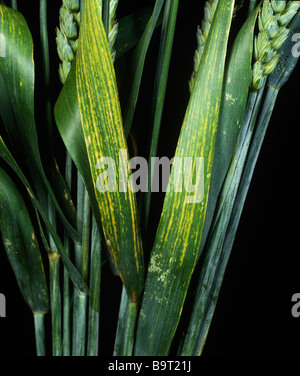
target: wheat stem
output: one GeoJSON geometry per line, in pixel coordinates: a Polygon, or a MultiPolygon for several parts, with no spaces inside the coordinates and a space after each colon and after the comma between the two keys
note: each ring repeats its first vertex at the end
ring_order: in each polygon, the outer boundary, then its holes
{"type": "Polygon", "coordinates": [[[247,109],[239,139],[236,151],[227,175],[220,195],[219,204],[217,208],[214,217],[205,246],[205,257],[199,280],[190,322],[188,330],[181,355],[201,355],[203,349],[221,285],[220,279],[224,278],[219,272],[219,267],[222,257],[222,247],[229,221],[231,217],[232,209],[234,203],[250,143],[252,136],[254,124],[255,124],[260,106],[263,90],[262,88],[259,93],[255,92],[251,93],[248,100],[247,109]],[[220,282],[217,288],[214,286],[220,282]]]}
{"type": "MultiPolygon", "coordinates": [[[[71,298],[70,294],[71,292],[70,279],[68,273],[66,269],[64,269],[63,286],[63,292],[64,290],[63,299],[63,356],[70,356],[71,352],[71,329],[70,325],[71,311],[71,298]]],[[[72,178],[72,173],[73,163],[70,155],[67,151],[66,156],[65,178],[69,189],[71,192],[72,178]]],[[[71,245],[70,238],[65,230],[65,249],[68,256],[70,256],[70,251],[71,245]]]]}
{"type": "Polygon", "coordinates": [[[37,356],[45,356],[46,354],[45,341],[45,337],[44,318],[44,314],[42,313],[35,313],[35,311],[33,315],[34,317],[34,328],[35,332],[36,348],[37,356]]]}
{"type": "Polygon", "coordinates": [[[89,299],[88,331],[87,340],[87,356],[98,356],[99,338],[99,333],[100,301],[101,273],[101,264],[102,240],[100,232],[99,232],[95,218],[93,216],[92,225],[91,252],[90,271],[90,283],[89,288],[90,292],[89,299]]]}
{"type": "Polygon", "coordinates": [[[125,288],[123,287],[120,306],[117,331],[115,341],[114,352],[114,356],[131,356],[132,354],[134,342],[135,331],[138,309],[138,305],[129,301],[127,295],[125,288]]]}
{"type": "Polygon", "coordinates": [[[52,352],[53,356],[60,356],[62,347],[61,346],[61,298],[59,282],[60,283],[59,275],[60,271],[60,258],[58,254],[53,252],[49,254],[50,274],[50,295],[51,307],[52,329],[52,352]]]}
{"type": "Polygon", "coordinates": [[[18,7],[17,0],[11,0],[11,8],[17,11],[18,9],[18,7]]]}
{"type": "MultiPolygon", "coordinates": [[[[85,325],[85,315],[86,307],[85,309],[86,300],[84,296],[80,292],[75,289],[73,309],[73,327],[72,352],[73,356],[79,356],[84,350],[82,342],[84,336],[83,334],[84,332],[83,325],[85,325]]],[[[79,171],[77,171],[77,227],[83,237],[84,220],[85,210],[85,200],[86,190],[79,171]]],[[[83,253],[83,242],[75,244],[75,265],[78,270],[82,272],[83,266],[83,261],[82,257],[83,253]]]]}

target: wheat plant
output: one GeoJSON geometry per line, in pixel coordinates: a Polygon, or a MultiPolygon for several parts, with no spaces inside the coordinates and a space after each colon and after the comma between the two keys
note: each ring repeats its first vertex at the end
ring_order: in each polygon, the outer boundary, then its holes
{"type": "Polygon", "coordinates": [[[181,97],[184,110],[178,137],[169,126],[168,133],[176,136],[172,158],[165,164],[157,158],[160,143],[165,138],[161,128],[166,126],[166,105],[169,95],[170,72],[176,61],[172,60],[178,20],[187,8],[193,11],[194,0],[155,0],[148,6],[139,1],[134,11],[126,11],[126,2],[115,0],[59,0],[59,10],[46,0],[37,1],[39,12],[39,36],[32,35],[30,22],[22,13],[23,7],[31,7],[31,1],[0,1],[0,119],[0,231],[3,243],[1,258],[7,257],[22,295],[34,317],[34,334],[37,356],[101,356],[102,327],[114,343],[111,355],[122,356],[201,355],[206,342],[252,177],[278,94],[295,69],[298,59],[292,36],[300,30],[299,1],[252,1],[216,0],[203,1],[194,29],[195,54],[182,57],[191,67],[192,72],[185,72],[187,95],[181,97]],[[110,282],[113,277],[122,288],[120,299],[102,304],[101,296],[119,297],[110,282]],[[147,103],[142,122],[137,120],[139,107],[145,97],[147,103]],[[158,205],[152,192],[162,191],[163,204],[158,205]],[[151,73],[151,94],[144,83],[150,69],[151,73]],[[117,310],[118,316],[113,323],[109,311],[117,310]],[[42,106],[36,106],[36,99],[40,94],[42,106]],[[55,34],[48,24],[56,24],[55,34]],[[54,42],[57,50],[50,48],[54,42]]]}

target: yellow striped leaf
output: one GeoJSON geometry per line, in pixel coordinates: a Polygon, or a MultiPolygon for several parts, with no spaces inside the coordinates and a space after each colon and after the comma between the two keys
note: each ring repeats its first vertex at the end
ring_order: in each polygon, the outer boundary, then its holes
{"type": "Polygon", "coordinates": [[[135,194],[127,185],[126,175],[130,176],[131,172],[128,167],[128,150],[123,130],[123,125],[115,75],[113,64],[101,16],[100,2],[96,0],[86,0],[81,25],[76,65],[76,75],[79,104],[83,130],[96,197],[99,207],[106,244],[113,258],[125,287],[130,301],[135,302],[139,299],[144,286],[144,273],[143,254],[135,194]],[[97,182],[101,174],[105,172],[106,162],[108,158],[115,164],[116,179],[107,186],[107,190],[100,191],[97,182]]]}
{"type": "Polygon", "coordinates": [[[152,252],[146,281],[144,297],[138,323],[135,351],[135,355],[167,355],[179,321],[185,298],[194,268],[200,244],[203,225],[205,216],[214,152],[215,141],[220,109],[227,45],[233,10],[234,0],[220,0],[206,45],[201,63],[182,127],[175,155],[182,164],[182,174],[178,173],[180,169],[173,166],[170,178],[170,191],[166,193],[163,209],[152,252]],[[192,164],[192,169],[184,169],[184,158],[191,158],[192,164]],[[196,186],[195,196],[188,191],[192,184],[192,176],[196,186]],[[182,193],[178,184],[181,180],[182,193]]]}

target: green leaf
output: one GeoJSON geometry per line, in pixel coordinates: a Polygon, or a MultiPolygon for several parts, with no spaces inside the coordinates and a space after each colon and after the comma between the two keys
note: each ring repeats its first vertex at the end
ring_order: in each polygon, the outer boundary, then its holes
{"type": "MultiPolygon", "coordinates": [[[[102,233],[101,217],[94,189],[93,181],[90,168],[88,156],[85,144],[83,130],[82,130],[80,110],[77,96],[76,75],[76,62],[74,61],[68,76],[67,80],[64,85],[58,98],[54,108],[54,114],[57,126],[63,141],[82,178],[90,199],[91,206],[100,233],[102,233]]],[[[118,275],[118,273],[109,252],[105,253],[114,274],[118,275]]]]}
{"type": "MultiPolygon", "coordinates": [[[[293,43],[292,36],[300,31],[299,22],[299,13],[290,26],[289,36],[279,52],[280,58],[279,64],[274,71],[268,78],[268,88],[264,96],[257,123],[254,127],[258,110],[254,114],[251,124],[248,128],[242,147],[235,159],[240,161],[234,162],[228,175],[231,185],[225,184],[224,188],[227,192],[226,200],[221,200],[223,207],[217,220],[212,226],[213,230],[209,245],[208,253],[204,262],[204,266],[197,292],[190,325],[184,346],[184,350],[181,355],[200,355],[202,351],[217,302],[227,265],[231,252],[244,205],[259,155],[280,88],[288,81],[299,59],[292,54],[293,43]],[[192,347],[193,342],[195,347],[192,347]]],[[[256,107],[260,108],[260,102],[258,98],[256,107]]]]}
{"type": "Polygon", "coordinates": [[[238,138],[245,114],[251,77],[251,65],[252,59],[254,30],[259,8],[258,6],[242,27],[234,42],[226,68],[219,123],[216,139],[215,152],[210,189],[208,200],[206,216],[202,235],[201,246],[198,259],[202,253],[211,223],[217,202],[223,183],[236,148],[238,138]]]}
{"type": "Polygon", "coordinates": [[[57,126],[64,143],[70,155],[82,177],[90,198],[93,211],[98,223],[100,223],[101,219],[95,194],[88,156],[85,144],[83,131],[81,124],[81,118],[77,96],[76,77],[76,63],[73,63],[67,79],[62,89],[54,108],[54,113],[57,126]]]}
{"type": "Polygon", "coordinates": [[[214,217],[209,232],[205,248],[205,257],[202,265],[195,299],[190,322],[182,353],[185,355],[200,355],[203,349],[210,323],[207,317],[207,312],[214,312],[211,307],[215,308],[216,299],[212,302],[212,295],[214,292],[215,277],[219,270],[219,264],[222,259],[222,247],[232,210],[240,178],[249,145],[251,140],[252,132],[248,132],[253,113],[261,101],[257,97],[257,93],[251,93],[247,111],[248,116],[246,116],[241,133],[242,137],[238,145],[238,150],[235,154],[224,183],[214,217]]]}
{"type": "Polygon", "coordinates": [[[36,192],[45,210],[47,205],[46,192],[48,191],[56,207],[57,211],[65,225],[70,235],[76,241],[80,241],[80,236],[74,228],[75,220],[74,206],[70,200],[69,195],[65,195],[65,189],[60,192],[60,201],[63,205],[64,211],[61,208],[46,175],[42,165],[38,142],[35,122],[34,105],[34,90],[35,74],[33,56],[33,43],[31,34],[27,24],[22,14],[3,5],[0,5],[0,32],[3,36],[4,40],[4,52],[3,57],[0,57],[0,71],[1,97],[0,112],[13,147],[13,153],[16,159],[23,170],[28,169],[36,192]],[[65,216],[64,210],[68,214],[69,222],[65,216]]]}
{"type": "Polygon", "coordinates": [[[49,308],[49,302],[47,285],[43,266],[38,244],[30,217],[27,208],[21,195],[13,182],[4,170],[0,169],[0,229],[5,249],[19,286],[23,296],[30,309],[35,313],[46,313],[49,308]]]}
{"type": "MultiPolygon", "coordinates": [[[[279,52],[280,56],[280,62],[274,72],[270,75],[268,80],[269,86],[265,94],[263,103],[251,142],[246,161],[239,184],[230,219],[228,225],[221,253],[210,294],[206,311],[201,320],[199,314],[192,323],[202,329],[195,331],[199,333],[198,340],[198,347],[195,352],[201,351],[204,343],[208,328],[210,324],[218,297],[228,262],[234,242],[235,236],[239,223],[244,205],[256,165],[265,136],[276,101],[279,92],[279,88],[287,82],[291,75],[299,59],[292,54],[293,43],[292,36],[295,33],[300,31],[299,22],[300,18],[298,14],[290,28],[290,36],[285,43],[279,52]]],[[[201,295],[199,295],[197,300],[199,300],[201,295]]]]}
{"type": "Polygon", "coordinates": [[[99,1],[95,0],[86,0],[82,19],[76,63],[76,76],[79,106],[81,111],[82,125],[96,197],[100,211],[102,221],[103,231],[107,246],[113,258],[125,287],[129,298],[133,302],[138,301],[144,286],[144,275],[143,254],[135,194],[132,187],[127,187],[127,178],[123,176],[123,172],[129,177],[131,173],[128,167],[128,150],[123,130],[123,126],[114,69],[101,17],[99,1]],[[102,158],[111,158],[116,167],[116,180],[125,192],[120,192],[119,186],[114,193],[109,185],[107,192],[101,192],[97,187],[97,181],[100,174],[99,163],[102,158]],[[125,159],[119,158],[121,149],[126,154],[125,159]],[[88,42],[93,38],[93,43],[88,42]]]}
{"type": "Polygon", "coordinates": [[[131,126],[133,121],[135,110],[138,98],[139,92],[143,71],[146,56],[148,49],[152,36],[160,15],[162,8],[164,4],[164,0],[156,0],[152,15],[142,36],[135,50],[133,55],[132,60],[128,74],[128,80],[131,85],[130,91],[126,105],[124,117],[124,130],[126,137],[130,132],[131,126]]]}
{"type": "MultiPolygon", "coordinates": [[[[151,117],[153,122],[151,135],[148,160],[151,166],[149,170],[148,181],[152,182],[151,170],[152,172],[152,158],[156,157],[160,131],[161,123],[163,112],[170,64],[177,17],[179,2],[178,0],[167,0],[165,6],[162,29],[159,54],[156,72],[152,108],[151,117]]],[[[151,189],[149,189],[143,197],[144,200],[143,205],[142,218],[143,230],[147,233],[151,202],[151,189]]]]}
{"type": "Polygon", "coordinates": [[[116,54],[116,58],[120,57],[126,53],[138,43],[148,23],[152,13],[152,7],[148,6],[136,12],[122,18],[118,22],[118,33],[115,44],[116,54]]]}
{"type": "Polygon", "coordinates": [[[1,136],[0,137],[0,155],[18,176],[24,185],[34,206],[40,215],[43,220],[57,247],[59,253],[72,281],[74,285],[80,292],[84,294],[88,294],[88,289],[81,275],[72,263],[69,258],[66,252],[60,239],[50,222],[41,205],[35,195],[28,181],[6,146],[1,136]]]}
{"type": "Polygon", "coordinates": [[[231,54],[227,71],[227,76],[225,88],[223,92],[223,105],[221,109],[220,123],[217,135],[215,154],[210,192],[207,211],[202,238],[200,253],[201,254],[204,247],[206,253],[197,289],[197,293],[187,333],[182,351],[182,355],[195,355],[202,351],[210,322],[205,313],[212,315],[216,303],[216,299],[211,302],[211,297],[214,281],[216,271],[218,267],[218,262],[221,257],[221,251],[232,208],[234,197],[234,187],[218,218],[213,222],[213,209],[215,209],[224,179],[231,161],[235,150],[240,127],[244,117],[249,88],[254,28],[259,8],[257,8],[244,24],[235,40],[231,54]],[[228,135],[233,138],[234,143],[227,139],[228,135]],[[241,54],[240,59],[237,58],[241,54]]]}
{"type": "MultiPolygon", "coordinates": [[[[146,282],[144,297],[138,323],[135,350],[135,355],[167,355],[178,324],[186,295],[194,268],[200,244],[212,168],[215,139],[220,111],[227,44],[233,11],[234,1],[220,0],[205,48],[202,62],[196,78],[194,91],[191,96],[182,127],[175,155],[182,161],[186,156],[192,158],[193,166],[192,171],[184,177],[186,181],[196,174],[203,176],[204,185],[199,178],[196,195],[192,196],[184,189],[180,192],[174,192],[171,187],[170,191],[166,193],[161,217],[152,251],[146,282]],[[196,157],[204,158],[204,167],[201,163],[196,166],[196,157]],[[197,193],[201,194],[198,201],[197,193]]],[[[170,181],[174,182],[175,170],[173,166],[170,181]]]]}

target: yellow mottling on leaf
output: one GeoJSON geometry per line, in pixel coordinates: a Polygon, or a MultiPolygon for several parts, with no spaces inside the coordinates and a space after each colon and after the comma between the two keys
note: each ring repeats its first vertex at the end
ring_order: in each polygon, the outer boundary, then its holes
{"type": "Polygon", "coordinates": [[[66,190],[64,190],[64,196],[67,201],[68,199],[68,194],[66,190]]]}
{"type": "Polygon", "coordinates": [[[9,239],[5,239],[4,242],[5,247],[11,247],[12,245],[11,241],[9,239]]]}

